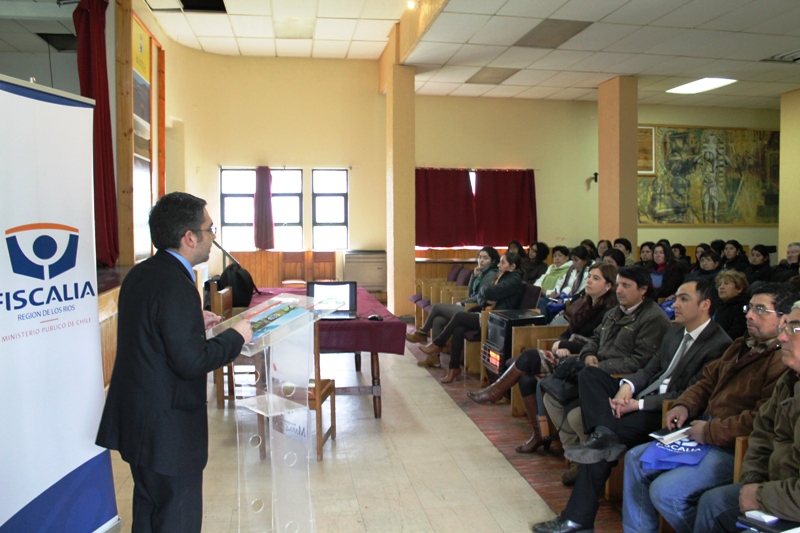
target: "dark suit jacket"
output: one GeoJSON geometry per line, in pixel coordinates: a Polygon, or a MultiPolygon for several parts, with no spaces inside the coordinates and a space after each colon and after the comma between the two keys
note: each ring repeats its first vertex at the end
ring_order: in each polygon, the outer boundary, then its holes
{"type": "Polygon", "coordinates": [[[96,441],[99,446],[118,450],[126,462],[169,476],[184,475],[202,470],[206,465],[208,453],[208,431],[206,405],[207,373],[231,361],[240,353],[244,340],[239,333],[231,329],[210,340],[206,340],[200,297],[188,272],[178,259],[163,250],[134,267],[122,282],[119,299],[117,356],[96,441]]]}
{"type": "MultiPolygon", "coordinates": [[[[732,341],[722,328],[712,320],[690,347],[673,372],[667,388],[667,392],[663,394],[651,394],[643,398],[645,411],[660,411],[663,401],[676,398],[685,390],[701,378],[704,367],[711,362],[720,358],[732,341]]],[[[645,367],[624,378],[633,383],[636,396],[654,381],[660,381],[679,347],[686,332],[685,327],[672,327],[664,336],[656,355],[650,359],[645,367]]]]}

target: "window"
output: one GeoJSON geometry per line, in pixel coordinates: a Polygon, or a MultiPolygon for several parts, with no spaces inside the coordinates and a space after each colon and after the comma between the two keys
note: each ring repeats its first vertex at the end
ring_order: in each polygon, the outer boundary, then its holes
{"type": "Polygon", "coordinates": [[[344,169],[313,169],[312,174],[312,221],[313,249],[318,250],[339,250],[348,248],[348,171],[344,169]]]}
{"type": "MultiPolygon", "coordinates": [[[[256,170],[252,169],[222,169],[220,174],[221,208],[221,238],[223,246],[229,250],[244,251],[255,251],[254,238],[254,199],[256,170]]],[[[302,169],[271,169],[272,183],[272,205],[274,226],[275,250],[303,250],[302,203],[302,169]]]]}

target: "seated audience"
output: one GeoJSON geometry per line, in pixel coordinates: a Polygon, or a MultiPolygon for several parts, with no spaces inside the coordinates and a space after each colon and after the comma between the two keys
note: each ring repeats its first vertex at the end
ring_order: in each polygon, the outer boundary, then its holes
{"type": "Polygon", "coordinates": [[[636,262],[634,266],[647,267],[652,260],[653,249],[656,243],[648,241],[641,244],[639,251],[640,260],[636,262]]]}
{"type": "Polygon", "coordinates": [[[769,399],[778,380],[785,370],[776,338],[781,315],[789,312],[798,295],[783,284],[767,283],[754,290],[748,306],[747,321],[748,335],[735,340],[720,359],[706,367],[700,380],[682,394],[665,417],[668,429],[681,428],[690,423],[688,437],[697,443],[713,445],[707,454],[695,466],[679,466],[669,470],[654,470],[643,467],[640,458],[650,444],[644,444],[631,449],[625,457],[623,505],[623,532],[658,531],[658,513],[679,533],[691,533],[694,529],[698,501],[705,491],[732,481],[735,437],[750,434],[758,408],[769,399]]]}
{"type": "Polygon", "coordinates": [[[524,254],[524,249],[521,243],[516,240],[512,240],[508,245],[507,252],[519,254],[522,257],[524,254]]]}
{"type": "Polygon", "coordinates": [[[699,261],[699,266],[700,268],[687,275],[685,279],[690,280],[705,279],[713,282],[721,270],[720,263],[720,257],[715,251],[711,250],[702,254],[699,261]]]}
{"type": "Polygon", "coordinates": [[[603,257],[606,251],[613,248],[612,244],[609,240],[603,239],[598,242],[597,247],[597,258],[599,259],[603,257]]]}
{"type": "Polygon", "coordinates": [[[538,405],[535,397],[538,380],[552,372],[559,359],[578,353],[609,310],[617,306],[617,300],[614,288],[617,269],[612,265],[605,263],[599,263],[590,267],[583,298],[573,303],[568,325],[550,351],[531,349],[525,350],[501,377],[488,387],[480,390],[467,392],[467,396],[472,400],[482,404],[498,401],[514,384],[519,383],[520,389],[533,432],[529,440],[515,449],[520,453],[533,453],[542,445],[546,451],[550,445],[549,431],[543,405],[538,405]]]}
{"type": "MultiPolygon", "coordinates": [[[[430,344],[420,346],[420,350],[427,355],[424,366],[436,366],[443,348],[450,339],[451,347],[449,368],[446,377],[440,382],[450,383],[457,379],[461,373],[460,367],[464,343],[464,335],[467,331],[480,329],[480,312],[457,312],[444,328],[440,334],[436,336],[430,344]]],[[[494,281],[488,286],[480,289],[476,299],[479,306],[474,307],[474,311],[489,307],[499,310],[516,308],[521,300],[524,289],[520,272],[521,257],[517,254],[508,252],[500,258],[498,265],[498,274],[494,281]]]]}
{"type": "Polygon", "coordinates": [[[744,273],[750,266],[749,262],[741,244],[736,240],[730,240],[726,242],[724,249],[724,256],[722,259],[722,270],[736,270],[744,273]]]}
{"type": "Polygon", "coordinates": [[[686,282],[679,288],[674,306],[678,327],[672,327],[666,332],[655,357],[651,358],[644,368],[619,380],[594,367],[586,367],[579,375],[579,386],[584,424],[592,432],[584,445],[566,449],[565,456],[580,465],[577,481],[566,507],[558,518],[532,527],[535,533],[573,532],[591,530],[599,507],[599,497],[611,473],[612,463],[629,448],[651,440],[648,434],[662,427],[662,403],[666,400],[677,398],[683,391],[700,379],[704,367],[721,356],[732,341],[718,325],[709,319],[715,296],[712,282],[702,280],[686,282]]]}
{"type": "Polygon", "coordinates": [[[683,282],[686,272],[686,267],[685,263],[675,258],[672,253],[672,249],[664,242],[660,241],[653,247],[653,260],[649,263],[650,275],[654,290],[654,299],[667,298],[673,295],[677,289],[683,282]]]}
{"type": "Polygon", "coordinates": [[[624,253],[617,249],[613,248],[606,251],[603,255],[603,261],[614,264],[619,268],[625,266],[625,261],[626,261],[624,253]]]}
{"type": "MultiPolygon", "coordinates": [[[[595,366],[609,374],[632,373],[645,366],[657,350],[665,333],[670,327],[670,322],[665,313],[652,298],[653,289],[648,272],[640,267],[625,267],[618,270],[616,294],[620,305],[606,314],[603,321],[580,352],[581,359],[588,366],[595,366]]],[[[574,408],[578,406],[576,402],[564,407],[546,394],[543,400],[551,420],[560,427],[559,434],[564,448],[576,445],[585,438],[580,412],[574,408]]],[[[578,472],[578,465],[572,465],[562,475],[562,484],[573,484],[578,472]]]]}
{"type": "Polygon", "coordinates": [[[758,244],[751,248],[750,257],[750,265],[745,273],[751,286],[757,282],[766,282],[770,281],[774,271],[770,265],[770,256],[766,246],[758,244]]]}
{"type": "Polygon", "coordinates": [[[539,286],[543,294],[548,294],[552,292],[555,287],[557,282],[564,276],[572,265],[569,259],[570,252],[568,248],[562,245],[557,245],[552,250],[553,264],[550,265],[542,276],[535,281],[534,285],[539,286]]]}
{"type": "Polygon", "coordinates": [[[785,281],[794,276],[798,275],[798,268],[800,265],[800,243],[795,242],[789,244],[787,247],[786,258],[780,261],[778,265],[774,269],[772,281],[785,281]]]}
{"type": "Polygon", "coordinates": [[[702,255],[707,252],[712,250],[709,244],[705,243],[699,243],[695,248],[695,262],[690,269],[688,273],[692,274],[699,270],[700,270],[700,259],[702,255]]]}
{"type": "Polygon", "coordinates": [[[532,284],[542,276],[544,275],[548,267],[546,261],[550,253],[550,250],[546,243],[540,242],[533,242],[528,249],[528,255],[523,260],[522,264],[523,276],[523,280],[528,283],[532,284]]]}
{"type": "Polygon", "coordinates": [[[712,250],[716,252],[721,257],[723,257],[724,253],[725,241],[718,239],[714,239],[710,245],[712,250]]]}
{"type": "Polygon", "coordinates": [[[570,253],[571,266],[550,293],[541,295],[537,308],[545,317],[548,324],[555,315],[549,308],[549,303],[563,303],[562,296],[571,297],[583,291],[589,267],[592,263],[590,252],[584,246],[579,246],[572,249],[570,253]]]}
{"type": "Polygon", "coordinates": [[[733,340],[743,336],[746,330],[745,307],[749,300],[749,284],[744,274],[735,270],[721,271],[716,279],[716,284],[720,301],[713,319],[733,340]]]}
{"type": "Polygon", "coordinates": [[[632,247],[631,243],[628,239],[624,238],[617,238],[614,242],[614,248],[620,250],[625,256],[625,266],[633,266],[636,260],[632,253],[632,247]]]}
{"type": "Polygon", "coordinates": [[[781,354],[782,362],[791,369],[780,378],[769,400],[761,408],[755,418],[749,440],[749,446],[744,458],[740,482],[711,489],[702,495],[699,502],[695,530],[714,533],[737,532],[743,530],[736,526],[737,518],[749,511],[757,510],[786,520],[800,521],[800,423],[800,409],[796,408],[799,399],[797,395],[800,370],[800,302],[795,302],[789,315],[783,317],[779,332],[778,339],[783,348],[781,354]]]}
{"type": "Polygon", "coordinates": [[[681,243],[676,243],[671,245],[672,252],[676,259],[685,262],[688,268],[692,266],[691,258],[686,256],[686,249],[681,243]]]}
{"type": "MultiPolygon", "coordinates": [[[[480,291],[491,285],[498,273],[498,265],[500,257],[497,251],[491,246],[481,248],[477,256],[477,264],[470,277],[468,284],[468,297],[457,304],[441,303],[434,304],[423,326],[414,332],[406,335],[407,341],[414,343],[427,342],[428,334],[432,332],[434,338],[438,336],[449,321],[455,314],[477,304],[480,291]]],[[[417,362],[419,366],[429,366],[426,361],[417,362]]]]}
{"type": "Polygon", "coordinates": [[[580,245],[587,249],[590,253],[589,258],[590,262],[594,262],[594,261],[598,256],[598,252],[596,247],[591,239],[585,239],[581,241],[580,245]]]}

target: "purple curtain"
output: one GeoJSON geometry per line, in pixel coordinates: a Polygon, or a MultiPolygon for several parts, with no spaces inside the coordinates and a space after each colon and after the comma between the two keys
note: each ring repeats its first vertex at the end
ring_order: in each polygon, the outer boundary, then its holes
{"type": "Polygon", "coordinates": [[[105,42],[105,14],[108,4],[107,0],[81,0],[72,14],[77,36],[77,58],[81,95],[95,100],[93,121],[94,199],[96,250],[97,262],[99,266],[108,267],[114,266],[119,256],[119,241],[115,174],[114,169],[105,42]]]}
{"type": "Polygon", "coordinates": [[[459,169],[416,168],[416,245],[426,247],[447,247],[466,246],[475,244],[476,231],[475,200],[470,183],[468,169],[459,169]]]}
{"type": "Polygon", "coordinates": [[[482,218],[477,234],[477,242],[482,245],[505,246],[513,239],[527,244],[537,240],[537,220],[534,175],[533,170],[476,170],[475,200],[477,213],[492,214],[482,218]]]}
{"type": "Polygon", "coordinates": [[[271,197],[271,175],[269,167],[257,167],[256,172],[256,187],[254,201],[255,218],[254,219],[254,227],[255,245],[257,249],[264,250],[268,250],[274,248],[274,228],[272,212],[271,197]]]}

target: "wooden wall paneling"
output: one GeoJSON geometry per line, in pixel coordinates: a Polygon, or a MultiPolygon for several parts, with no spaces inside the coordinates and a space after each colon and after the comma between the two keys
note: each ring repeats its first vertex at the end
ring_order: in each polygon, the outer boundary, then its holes
{"type": "Polygon", "coordinates": [[[332,280],[336,279],[336,256],[335,252],[312,252],[313,274],[313,280],[332,280]]]}
{"type": "Polygon", "coordinates": [[[134,225],[133,216],[133,166],[134,160],[133,117],[133,77],[132,54],[132,17],[131,0],[116,0],[115,22],[116,26],[116,77],[117,139],[117,196],[119,239],[120,252],[118,265],[125,266],[135,265],[135,256],[133,236],[134,225]]]}
{"type": "Polygon", "coordinates": [[[115,361],[117,348],[118,305],[119,287],[101,293],[98,298],[98,316],[101,338],[101,353],[104,388],[109,385],[115,361]]]}

